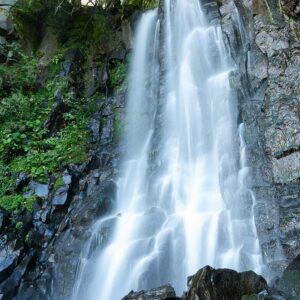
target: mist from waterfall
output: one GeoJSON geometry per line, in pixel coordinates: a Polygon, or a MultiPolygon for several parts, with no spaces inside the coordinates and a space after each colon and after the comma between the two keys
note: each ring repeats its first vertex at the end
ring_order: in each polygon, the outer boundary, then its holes
{"type": "Polygon", "coordinates": [[[73,299],[106,300],[118,300],[133,290],[149,289],[168,283],[172,284],[179,295],[186,289],[186,277],[206,265],[231,268],[241,271],[250,269],[260,273],[262,261],[253,214],[255,199],[249,187],[243,124],[237,125],[237,102],[230,88],[230,75],[234,68],[224,44],[220,26],[208,23],[198,0],[165,0],[162,22],[156,10],[143,13],[137,29],[129,78],[123,146],[127,150],[122,160],[121,174],[118,180],[117,211],[109,217],[99,220],[94,227],[94,233],[84,251],[78,279],[73,294],[73,299]],[[114,223],[113,235],[107,245],[87,260],[92,241],[97,237],[102,227],[114,223]]]}

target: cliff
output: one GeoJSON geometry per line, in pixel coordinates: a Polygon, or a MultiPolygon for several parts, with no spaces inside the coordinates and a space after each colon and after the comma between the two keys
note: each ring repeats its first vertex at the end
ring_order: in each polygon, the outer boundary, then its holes
{"type": "MultiPolygon", "coordinates": [[[[118,174],[119,155],[125,150],[119,147],[126,92],[126,75],[132,44],[132,33],[143,4],[120,5],[117,1],[111,1],[108,7],[72,5],[63,1],[60,6],[54,1],[39,2],[19,1],[0,1],[0,79],[1,91],[0,118],[1,122],[0,145],[0,291],[1,299],[67,299],[71,296],[78,269],[78,260],[92,231],[92,223],[112,210],[115,204],[116,186],[113,180],[118,174]]],[[[211,22],[221,24],[226,43],[236,66],[231,79],[239,104],[239,122],[244,123],[248,157],[252,180],[251,185],[256,200],[255,217],[260,243],[270,279],[285,272],[282,279],[275,284],[278,289],[285,290],[285,282],[290,282],[288,264],[300,254],[300,93],[299,89],[300,63],[300,5],[297,0],[218,0],[203,0],[202,4],[211,22]]],[[[110,237],[112,224],[107,224],[97,237],[99,242],[94,246],[100,249],[110,237]]],[[[162,294],[161,298],[174,297],[174,293],[167,288],[168,295],[162,294]]],[[[297,299],[298,295],[293,292],[288,299],[297,299]]],[[[264,280],[262,290],[267,287],[264,280]]]]}

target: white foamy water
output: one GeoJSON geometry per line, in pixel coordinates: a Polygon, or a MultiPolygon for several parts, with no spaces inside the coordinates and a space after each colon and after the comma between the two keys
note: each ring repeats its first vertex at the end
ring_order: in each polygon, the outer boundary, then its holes
{"type": "Polygon", "coordinates": [[[252,270],[260,272],[262,261],[253,215],[254,197],[248,186],[248,168],[246,164],[246,150],[243,124],[237,126],[237,104],[230,88],[229,77],[234,67],[224,46],[221,28],[207,23],[198,0],[165,0],[164,22],[159,22],[157,11],[149,11],[142,16],[136,33],[135,46],[130,71],[123,145],[126,150],[123,160],[121,176],[118,180],[117,214],[96,223],[93,236],[83,252],[78,278],[73,295],[73,299],[106,300],[118,300],[133,290],[147,289],[171,283],[179,294],[186,289],[186,277],[206,265],[232,268],[238,270],[252,270]],[[89,259],[92,242],[100,236],[101,229],[106,223],[115,224],[110,241],[89,259]]]}

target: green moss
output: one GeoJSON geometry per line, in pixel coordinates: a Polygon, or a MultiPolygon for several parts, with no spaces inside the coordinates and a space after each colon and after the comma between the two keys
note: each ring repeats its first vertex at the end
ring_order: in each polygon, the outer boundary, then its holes
{"type": "Polygon", "coordinates": [[[16,223],[15,227],[17,230],[21,230],[22,229],[24,225],[23,222],[20,221],[16,223]]]}
{"type": "Polygon", "coordinates": [[[54,185],[54,189],[55,191],[59,189],[60,187],[64,186],[64,181],[63,183],[62,177],[59,176],[56,180],[54,185]]]}
{"type": "Polygon", "coordinates": [[[31,91],[35,89],[37,74],[36,70],[38,63],[38,59],[35,57],[31,57],[22,52],[20,44],[16,42],[6,45],[6,52],[8,52],[8,57],[6,63],[0,65],[0,96],[4,96],[10,94],[11,92],[22,91],[26,92],[31,91]]]}
{"type": "Polygon", "coordinates": [[[120,90],[120,89],[126,80],[127,75],[128,71],[128,67],[130,62],[131,56],[129,52],[125,57],[124,61],[117,60],[113,60],[110,64],[110,71],[109,69],[110,77],[110,83],[113,89],[116,91],[120,90]]]}

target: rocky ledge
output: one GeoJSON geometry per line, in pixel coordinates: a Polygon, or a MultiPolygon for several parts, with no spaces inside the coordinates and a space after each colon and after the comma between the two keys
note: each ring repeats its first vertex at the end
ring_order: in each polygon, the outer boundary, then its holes
{"type": "Polygon", "coordinates": [[[281,278],[275,278],[268,285],[265,279],[261,276],[252,271],[248,271],[240,273],[230,269],[215,269],[209,266],[206,266],[198,271],[195,275],[188,277],[187,281],[188,291],[183,293],[181,297],[176,296],[174,288],[169,284],[150,290],[136,292],[132,291],[121,300],[200,300],[253,300],[257,299],[262,300],[298,300],[300,292],[300,255],[298,255],[285,270],[281,278]]]}

